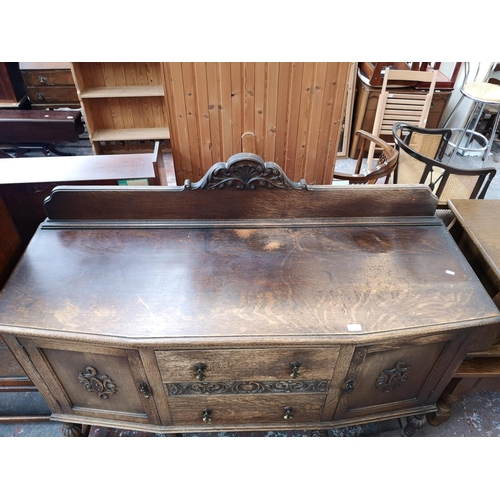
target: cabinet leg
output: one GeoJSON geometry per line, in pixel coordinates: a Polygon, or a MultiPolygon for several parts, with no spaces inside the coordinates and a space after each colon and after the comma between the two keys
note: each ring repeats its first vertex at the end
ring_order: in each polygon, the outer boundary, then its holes
{"type": "Polygon", "coordinates": [[[464,395],[472,390],[478,379],[468,378],[461,379],[457,378],[451,380],[447,387],[437,402],[437,412],[428,414],[427,417],[428,424],[436,427],[445,422],[451,417],[452,406],[460,400],[461,400],[464,395]]]}
{"type": "Polygon", "coordinates": [[[63,423],[62,434],[66,437],[87,437],[90,427],[87,425],[71,423],[63,423]]]}
{"type": "Polygon", "coordinates": [[[407,418],[407,425],[404,427],[403,432],[405,436],[410,437],[414,436],[417,431],[423,428],[426,424],[426,415],[414,415],[416,416],[411,416],[407,418]]]}

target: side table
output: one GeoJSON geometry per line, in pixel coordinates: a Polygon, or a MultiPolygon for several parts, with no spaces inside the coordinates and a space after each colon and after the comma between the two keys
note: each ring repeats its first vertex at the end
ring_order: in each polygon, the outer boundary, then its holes
{"type": "MultiPolygon", "coordinates": [[[[498,230],[500,226],[500,200],[451,200],[448,204],[456,219],[450,230],[453,237],[497,307],[500,307],[500,234],[498,230]]],[[[470,353],[460,366],[447,388],[438,402],[438,413],[428,415],[429,424],[436,426],[450,419],[452,406],[468,393],[489,390],[500,390],[500,330],[496,339],[489,349],[470,353]]]]}

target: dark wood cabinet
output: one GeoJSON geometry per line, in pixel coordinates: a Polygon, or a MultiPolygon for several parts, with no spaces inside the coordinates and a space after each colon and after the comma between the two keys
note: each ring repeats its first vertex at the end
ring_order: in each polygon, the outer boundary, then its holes
{"type": "Polygon", "coordinates": [[[437,400],[470,349],[489,346],[499,332],[500,314],[440,220],[434,214],[438,202],[426,186],[311,186],[291,182],[275,164],[264,164],[258,157],[242,154],[212,168],[200,182],[172,188],[56,188],[46,204],[48,219],[41,225],[0,296],[0,333],[52,409],[52,418],[67,423],[92,424],[162,433],[265,430],[324,429],[434,412],[437,400]]]}
{"type": "Polygon", "coordinates": [[[21,71],[27,90],[32,109],[47,109],[68,108],[77,109],[81,107],[76,88],[72,75],[70,63],[59,63],[23,62],[19,64],[21,71]]]}
{"type": "Polygon", "coordinates": [[[27,96],[27,90],[22,77],[18,62],[0,62],[0,108],[24,108],[27,96]]]}

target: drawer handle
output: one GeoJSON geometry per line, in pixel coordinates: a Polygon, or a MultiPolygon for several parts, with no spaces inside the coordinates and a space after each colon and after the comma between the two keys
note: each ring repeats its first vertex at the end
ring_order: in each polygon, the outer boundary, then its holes
{"type": "Polygon", "coordinates": [[[47,78],[43,76],[39,76],[39,84],[44,85],[47,83],[47,78]]]}
{"type": "Polygon", "coordinates": [[[292,420],[293,416],[292,418],[293,407],[285,407],[284,410],[285,411],[284,418],[286,420],[292,420]]]}
{"type": "Polygon", "coordinates": [[[201,381],[205,379],[205,373],[204,373],[207,367],[205,364],[201,363],[196,363],[198,364],[194,365],[195,370],[196,374],[196,379],[200,381],[201,381]]]}
{"type": "Polygon", "coordinates": [[[354,388],[354,384],[355,382],[354,378],[352,378],[345,382],[344,389],[347,393],[349,393],[353,392],[354,388]]]}
{"type": "Polygon", "coordinates": [[[37,93],[38,100],[41,101],[45,100],[45,96],[44,93],[37,93]]]}
{"type": "Polygon", "coordinates": [[[202,411],[203,415],[203,419],[202,417],[203,422],[207,423],[211,422],[211,417],[212,411],[209,409],[205,409],[203,410],[202,411]]]}
{"type": "Polygon", "coordinates": [[[291,369],[292,367],[292,372],[290,375],[290,376],[292,379],[296,379],[297,378],[299,374],[298,371],[301,365],[301,362],[298,361],[294,361],[290,363],[291,369]]]}
{"type": "Polygon", "coordinates": [[[145,382],[141,382],[139,386],[139,391],[144,398],[148,399],[150,398],[150,394],[148,386],[145,382]]]}

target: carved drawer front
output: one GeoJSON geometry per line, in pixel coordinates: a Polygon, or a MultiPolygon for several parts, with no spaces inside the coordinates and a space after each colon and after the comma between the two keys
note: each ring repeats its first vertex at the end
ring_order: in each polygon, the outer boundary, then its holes
{"type": "Polygon", "coordinates": [[[346,377],[341,388],[341,394],[334,419],[343,419],[422,405],[435,403],[438,395],[434,390],[457,351],[461,343],[443,339],[444,335],[437,341],[425,343],[417,342],[399,346],[371,346],[357,348],[346,377]]]}
{"type": "Polygon", "coordinates": [[[288,422],[292,424],[298,422],[319,422],[325,398],[325,394],[302,394],[298,395],[283,394],[268,396],[264,395],[244,396],[213,396],[175,397],[170,399],[169,403],[172,419],[174,425],[203,425],[238,424],[259,423],[271,423],[282,424],[288,422]]]}
{"type": "Polygon", "coordinates": [[[314,382],[329,381],[332,376],[339,350],[337,348],[289,349],[282,348],[278,349],[245,349],[157,351],[156,355],[163,383],[216,382],[226,382],[231,381],[242,382],[265,381],[310,381],[314,382]]]}
{"type": "Polygon", "coordinates": [[[153,392],[148,382],[138,351],[125,349],[107,348],[94,348],[86,346],[84,352],[57,348],[57,343],[47,341],[39,346],[25,340],[24,344],[32,360],[48,385],[50,391],[61,407],[61,412],[75,415],[124,421],[150,423],[158,424],[159,420],[153,400],[153,392]]]}

